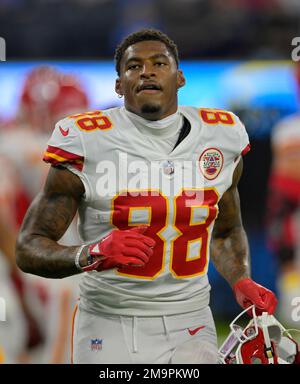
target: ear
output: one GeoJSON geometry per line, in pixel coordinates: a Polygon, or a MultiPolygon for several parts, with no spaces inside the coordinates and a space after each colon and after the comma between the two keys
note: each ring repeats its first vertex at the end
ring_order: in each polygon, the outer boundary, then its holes
{"type": "Polygon", "coordinates": [[[117,78],[115,84],[115,91],[118,95],[123,96],[123,94],[121,82],[120,78],[117,78]]]}
{"type": "Polygon", "coordinates": [[[185,78],[183,74],[182,70],[177,70],[177,88],[180,88],[184,86],[186,82],[185,78]]]}

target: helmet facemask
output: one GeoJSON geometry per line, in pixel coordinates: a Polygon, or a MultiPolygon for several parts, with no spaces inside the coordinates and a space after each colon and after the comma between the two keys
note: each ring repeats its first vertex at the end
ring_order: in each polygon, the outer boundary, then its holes
{"type": "Polygon", "coordinates": [[[231,331],[219,350],[219,362],[223,364],[300,364],[300,359],[299,346],[290,334],[274,316],[264,312],[259,316],[256,315],[255,306],[251,306],[243,311],[234,319],[230,325],[231,331]],[[252,312],[252,318],[245,327],[239,325],[242,319],[249,310],[252,312]]]}

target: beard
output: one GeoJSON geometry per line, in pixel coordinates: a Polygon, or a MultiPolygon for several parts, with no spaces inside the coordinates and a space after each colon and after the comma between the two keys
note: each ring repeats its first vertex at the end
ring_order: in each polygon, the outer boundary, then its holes
{"type": "Polygon", "coordinates": [[[150,116],[153,115],[158,114],[161,110],[161,106],[159,104],[153,103],[146,103],[148,104],[144,104],[141,106],[141,110],[142,114],[150,116]]]}

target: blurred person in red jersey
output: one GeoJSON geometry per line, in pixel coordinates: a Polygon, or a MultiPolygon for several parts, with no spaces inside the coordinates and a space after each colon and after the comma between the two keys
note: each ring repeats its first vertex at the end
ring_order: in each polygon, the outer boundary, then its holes
{"type": "Polygon", "coordinates": [[[43,183],[47,167],[40,164],[40,159],[43,154],[43,149],[47,141],[52,130],[53,126],[58,119],[71,113],[75,113],[80,111],[87,107],[88,103],[87,97],[82,87],[75,77],[58,72],[56,69],[48,66],[41,66],[33,69],[26,77],[21,94],[20,102],[16,116],[13,120],[4,125],[1,134],[0,153],[4,154],[13,161],[16,165],[26,191],[30,200],[35,196],[40,189],[43,183]]]}
{"type": "Polygon", "coordinates": [[[25,312],[21,309],[24,308],[24,301],[12,279],[17,273],[17,269],[14,256],[15,232],[15,218],[17,211],[16,203],[21,197],[20,192],[21,190],[15,167],[5,157],[0,156],[0,220],[0,295],[5,304],[5,321],[0,321],[0,363],[19,363],[27,360],[26,354],[27,344],[31,343],[29,339],[30,337],[26,324],[30,325],[26,321],[25,312]]]}
{"type": "MultiPolygon", "coordinates": [[[[293,316],[293,310],[300,302],[300,113],[298,112],[279,121],[273,129],[271,135],[272,155],[273,153],[272,167],[269,182],[269,191],[267,207],[267,219],[268,243],[271,249],[277,258],[279,270],[278,281],[278,287],[280,298],[278,309],[279,315],[283,321],[292,326],[296,326],[296,320],[293,316]]],[[[295,65],[295,77],[298,93],[300,93],[300,64],[295,65]]]]}
{"type": "MultiPolygon", "coordinates": [[[[0,133],[0,154],[3,161],[6,165],[0,172],[0,178],[2,182],[0,188],[0,196],[9,201],[2,205],[4,209],[0,212],[0,219],[11,222],[11,236],[15,238],[16,232],[31,201],[41,188],[44,183],[47,167],[40,160],[43,155],[43,151],[55,121],[70,113],[75,113],[86,109],[88,105],[87,95],[75,77],[67,74],[63,74],[53,67],[45,66],[35,67],[26,77],[21,93],[20,102],[16,117],[2,126],[0,133]],[[8,167],[14,176],[8,175],[8,167]]],[[[74,283],[69,280],[60,283],[38,278],[32,275],[25,275],[14,267],[9,273],[22,301],[23,310],[26,306],[25,316],[31,331],[29,346],[31,350],[30,358],[32,362],[59,363],[66,361],[65,353],[68,349],[68,332],[73,304],[77,297],[74,283]],[[34,328],[31,320],[35,321],[34,328]]],[[[61,241],[67,244],[79,243],[76,231],[74,222],[61,241]]],[[[2,245],[0,240],[0,250],[2,245]]]]}

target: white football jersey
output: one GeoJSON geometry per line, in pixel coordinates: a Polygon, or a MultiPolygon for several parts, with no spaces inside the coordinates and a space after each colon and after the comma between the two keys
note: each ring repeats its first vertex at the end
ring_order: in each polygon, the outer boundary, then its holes
{"type": "Polygon", "coordinates": [[[247,152],[250,147],[247,132],[237,116],[229,112],[213,109],[198,109],[194,107],[179,107],[180,112],[190,124],[190,132],[170,154],[159,153],[146,136],[135,127],[124,111],[124,106],[101,111],[96,111],[70,116],[57,123],[44,156],[44,160],[54,165],[61,164],[80,177],[85,187],[85,195],[79,206],[79,233],[84,243],[92,243],[104,237],[114,228],[124,230],[140,225],[149,226],[145,234],[156,241],[153,255],[144,267],[131,266],[120,269],[85,273],[80,284],[80,304],[86,311],[124,315],[149,316],[176,314],[201,309],[208,305],[210,287],[207,276],[209,257],[209,248],[214,222],[218,214],[218,203],[225,191],[231,186],[233,173],[241,154],[247,152]]]}

